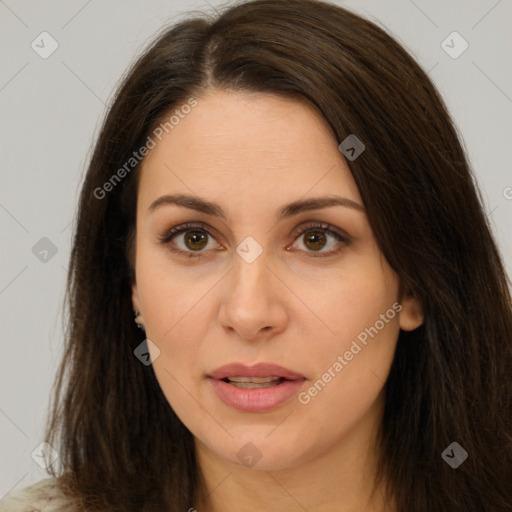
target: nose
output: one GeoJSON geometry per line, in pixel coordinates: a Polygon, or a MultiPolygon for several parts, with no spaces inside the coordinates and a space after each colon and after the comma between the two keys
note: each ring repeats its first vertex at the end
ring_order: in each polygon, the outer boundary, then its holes
{"type": "Polygon", "coordinates": [[[286,288],[277,276],[275,271],[270,268],[268,259],[264,251],[256,260],[249,263],[237,255],[235,257],[234,266],[228,275],[223,291],[224,295],[219,315],[219,319],[223,328],[231,335],[236,334],[240,339],[252,341],[273,336],[285,330],[289,319],[284,301],[286,288]]]}

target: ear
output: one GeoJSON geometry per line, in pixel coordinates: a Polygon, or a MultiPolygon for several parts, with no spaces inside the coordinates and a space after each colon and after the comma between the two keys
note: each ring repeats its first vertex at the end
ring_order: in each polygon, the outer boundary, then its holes
{"type": "Polygon", "coordinates": [[[141,324],[143,323],[143,316],[141,310],[140,302],[138,292],[137,284],[133,281],[132,288],[132,306],[134,311],[138,311],[140,313],[139,314],[136,319],[136,323],[141,324]]]}
{"type": "Polygon", "coordinates": [[[402,306],[399,316],[399,324],[401,330],[408,331],[412,331],[421,325],[424,320],[424,315],[422,305],[412,292],[405,292],[400,303],[402,306]]]}

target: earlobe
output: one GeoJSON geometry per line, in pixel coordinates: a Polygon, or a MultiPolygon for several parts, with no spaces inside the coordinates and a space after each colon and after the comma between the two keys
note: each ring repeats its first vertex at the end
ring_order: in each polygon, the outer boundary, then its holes
{"type": "Polygon", "coordinates": [[[403,296],[401,303],[402,307],[399,317],[399,324],[401,330],[408,331],[412,331],[421,325],[424,320],[424,315],[422,306],[419,300],[412,293],[408,293],[403,296]]]}

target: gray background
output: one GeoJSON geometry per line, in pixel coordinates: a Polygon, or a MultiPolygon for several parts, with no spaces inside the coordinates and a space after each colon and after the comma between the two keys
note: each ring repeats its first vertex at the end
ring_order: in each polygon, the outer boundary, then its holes
{"type": "MultiPolygon", "coordinates": [[[[107,104],[125,68],[165,23],[174,23],[194,8],[210,12],[222,2],[209,1],[74,0],[46,1],[0,0],[1,73],[0,77],[1,151],[0,225],[2,230],[2,261],[0,277],[1,344],[0,377],[0,498],[14,488],[22,488],[47,476],[30,455],[44,441],[42,428],[54,375],[62,350],[62,304],[75,208],[85,165],[107,104]],[[44,30],[51,34],[60,46],[47,60],[40,57],[30,45],[44,30]]],[[[509,26],[512,15],[511,0],[392,0],[337,2],[383,25],[409,49],[440,89],[456,122],[480,184],[491,222],[508,270],[512,275],[512,181],[510,145],[512,141],[512,69],[506,55],[510,55],[512,36],[509,26]],[[469,43],[469,48],[455,60],[446,53],[440,44],[455,30],[469,43]]],[[[453,37],[446,42],[457,51],[462,43],[453,37]]]]}

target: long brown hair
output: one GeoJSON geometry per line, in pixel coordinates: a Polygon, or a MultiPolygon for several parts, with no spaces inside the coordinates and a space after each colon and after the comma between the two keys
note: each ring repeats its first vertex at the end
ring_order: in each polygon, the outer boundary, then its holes
{"type": "Polygon", "coordinates": [[[354,133],[367,147],[357,159],[348,162],[382,253],[401,279],[402,286],[416,295],[424,308],[424,324],[413,332],[400,332],[395,357],[386,386],[386,405],[379,441],[382,451],[379,472],[400,512],[492,512],[512,510],[512,309],[507,277],[489,227],[475,181],[445,105],[424,71],[392,37],[374,24],[341,7],[314,0],[256,0],[232,6],[213,19],[203,15],[168,27],[134,64],[119,87],[100,132],[81,192],[66,295],[69,315],[65,352],[57,378],[46,438],[60,453],[60,466],[50,470],[67,490],[81,497],[88,510],[189,510],[203,485],[195,457],[192,433],[178,419],[163,395],[151,366],[144,366],[132,353],[144,338],[133,322],[131,291],[138,165],[124,173],[120,181],[111,178],[143,144],[159,122],[186,102],[214,89],[271,93],[308,102],[321,112],[339,142],[354,133]],[[455,470],[442,457],[443,451],[455,441],[468,453],[468,458],[455,470]]]}

